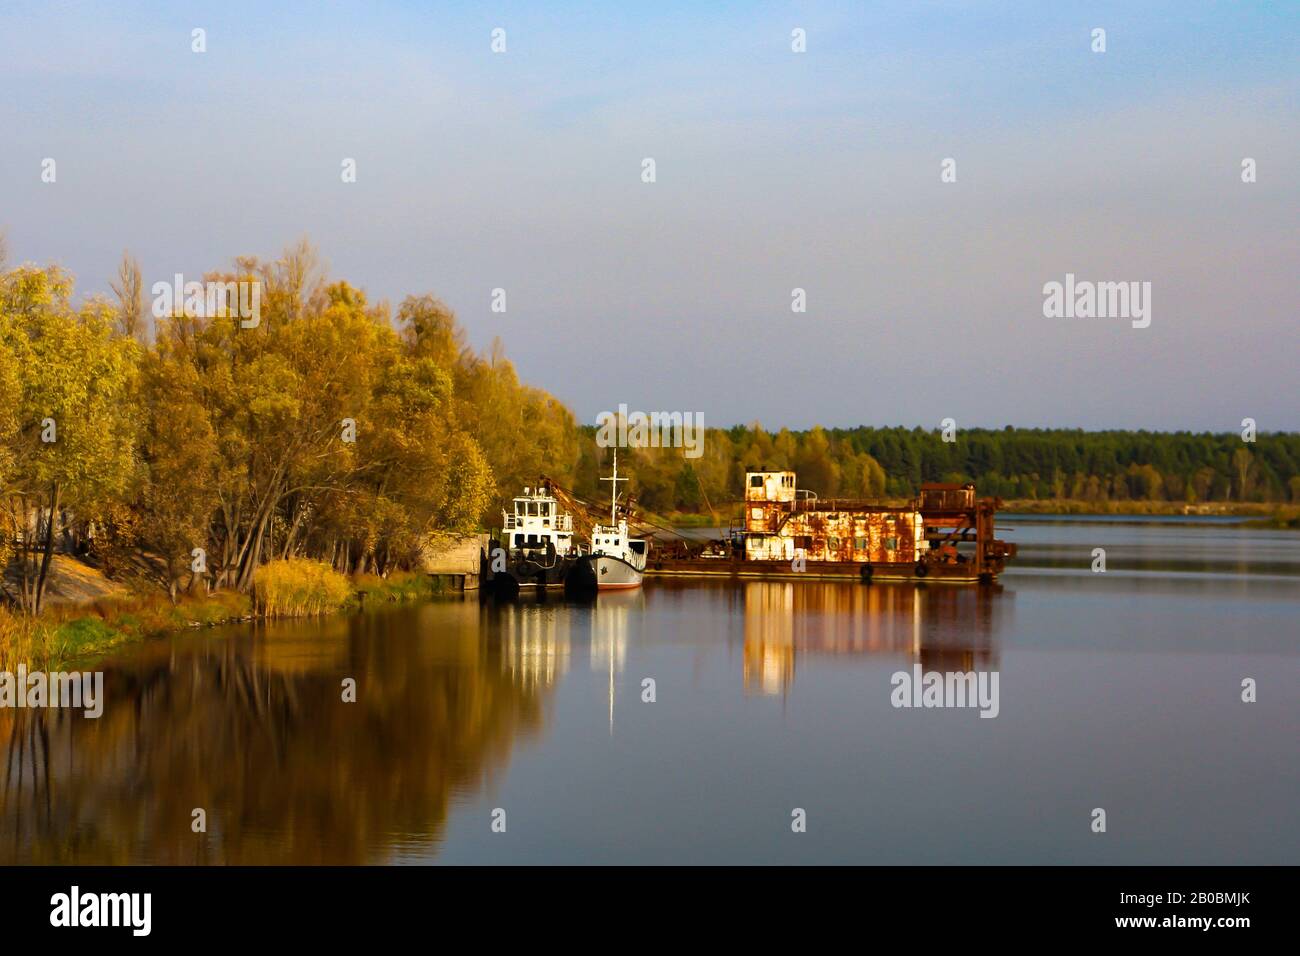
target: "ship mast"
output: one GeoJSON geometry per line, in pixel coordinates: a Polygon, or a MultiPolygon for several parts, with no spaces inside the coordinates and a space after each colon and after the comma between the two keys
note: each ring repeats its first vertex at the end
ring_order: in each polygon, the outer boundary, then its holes
{"type": "Polygon", "coordinates": [[[615,446],[613,453],[613,473],[612,477],[604,478],[600,479],[611,481],[611,527],[617,527],[617,499],[618,495],[617,488],[618,481],[627,481],[630,479],[624,478],[619,478],[617,471],[617,446],[615,446]]]}

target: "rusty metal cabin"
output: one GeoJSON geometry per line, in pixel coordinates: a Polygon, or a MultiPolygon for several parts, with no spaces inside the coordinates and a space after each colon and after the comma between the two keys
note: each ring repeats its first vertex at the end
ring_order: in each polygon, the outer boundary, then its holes
{"type": "Polygon", "coordinates": [[[797,489],[795,472],[746,472],[745,483],[744,559],[790,561],[800,554],[807,561],[894,563],[915,564],[928,549],[922,515],[915,507],[888,507],[866,501],[845,499],[822,499],[797,489]]]}

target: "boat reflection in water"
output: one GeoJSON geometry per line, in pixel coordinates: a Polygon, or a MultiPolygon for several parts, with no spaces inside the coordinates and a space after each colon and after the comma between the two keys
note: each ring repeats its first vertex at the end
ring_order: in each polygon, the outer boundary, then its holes
{"type": "Polygon", "coordinates": [[[744,585],[744,686],[747,693],[787,694],[794,680],[797,658],[807,655],[905,655],[928,671],[966,671],[990,668],[998,663],[994,633],[1011,609],[1000,585],[978,588],[941,587],[928,588],[905,585],[846,586],[835,582],[751,582],[744,585]]]}
{"type": "MultiPolygon", "coordinates": [[[[994,656],[988,628],[997,600],[980,590],[810,582],[662,583],[646,590],[601,593],[591,604],[541,598],[505,604],[458,599],[339,618],[191,633],[134,647],[104,666],[104,710],[99,720],[69,710],[0,710],[0,742],[7,756],[0,774],[0,863],[333,864],[436,859],[458,807],[473,804],[503,779],[516,753],[540,747],[543,763],[558,755],[579,763],[594,760],[582,726],[599,721],[614,732],[616,702],[634,706],[641,686],[628,680],[629,663],[653,654],[661,680],[679,663],[675,693],[692,693],[681,677],[706,658],[729,663],[743,627],[743,656],[733,664],[750,692],[777,693],[790,689],[797,659],[806,655],[880,653],[918,656],[926,666],[971,667],[994,656]],[[569,709],[560,734],[540,735],[561,692],[586,701],[593,679],[608,707],[569,709]],[[195,833],[195,809],[204,810],[207,830],[195,833]],[[577,665],[585,646],[590,669],[577,665]]],[[[704,722],[735,705],[723,697],[695,698],[704,722]]],[[[636,746],[673,752],[680,740],[641,736],[636,746]]]]}
{"type": "Polygon", "coordinates": [[[645,594],[641,589],[631,590],[615,590],[602,592],[592,606],[589,650],[591,671],[607,674],[607,689],[609,733],[613,734],[617,677],[625,669],[632,619],[645,609],[645,594]]]}
{"type": "Polygon", "coordinates": [[[511,603],[482,606],[482,633],[494,631],[500,635],[502,664],[508,675],[522,687],[531,689],[550,687],[568,671],[570,658],[569,621],[562,608],[546,604],[511,603]]]}

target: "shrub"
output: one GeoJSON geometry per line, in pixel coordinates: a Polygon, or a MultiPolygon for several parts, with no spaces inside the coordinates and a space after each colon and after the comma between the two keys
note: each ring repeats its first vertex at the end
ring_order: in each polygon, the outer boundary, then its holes
{"type": "Polygon", "coordinates": [[[0,671],[14,672],[21,663],[31,669],[45,669],[55,656],[55,640],[53,630],[47,623],[25,616],[13,614],[0,607],[0,671]]]}
{"type": "Polygon", "coordinates": [[[347,578],[334,570],[329,564],[300,558],[272,562],[257,569],[253,577],[255,604],[259,612],[270,617],[293,617],[325,614],[335,612],[352,598],[352,588],[347,578]]]}

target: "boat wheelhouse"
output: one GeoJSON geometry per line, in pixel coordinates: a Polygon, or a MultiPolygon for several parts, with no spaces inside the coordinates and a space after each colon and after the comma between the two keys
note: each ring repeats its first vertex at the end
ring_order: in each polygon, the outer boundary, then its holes
{"type": "Polygon", "coordinates": [[[504,544],[511,551],[553,553],[560,556],[568,556],[574,552],[573,520],[571,515],[561,510],[558,501],[548,488],[540,486],[536,489],[525,487],[523,495],[513,498],[513,511],[502,511],[504,544]]]}

